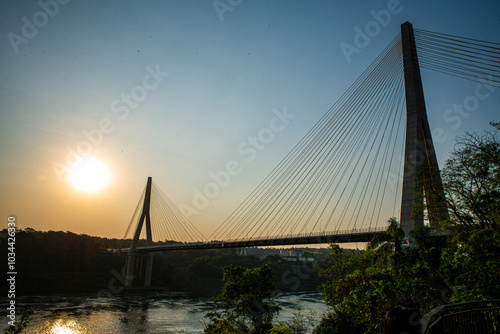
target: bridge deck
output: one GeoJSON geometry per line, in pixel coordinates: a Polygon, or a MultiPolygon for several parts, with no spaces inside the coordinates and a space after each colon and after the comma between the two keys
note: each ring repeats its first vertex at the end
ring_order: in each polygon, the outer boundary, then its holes
{"type": "MultiPolygon", "coordinates": [[[[183,250],[194,249],[229,248],[253,247],[260,246],[275,246],[288,245],[311,244],[338,243],[361,242],[369,242],[375,235],[384,233],[386,229],[384,226],[379,228],[370,228],[346,231],[304,234],[276,237],[219,241],[198,242],[190,243],[176,243],[160,245],[137,247],[136,250],[137,253],[145,253],[163,251],[183,250]]],[[[120,252],[127,253],[131,250],[128,248],[126,249],[120,249],[120,252]]]]}

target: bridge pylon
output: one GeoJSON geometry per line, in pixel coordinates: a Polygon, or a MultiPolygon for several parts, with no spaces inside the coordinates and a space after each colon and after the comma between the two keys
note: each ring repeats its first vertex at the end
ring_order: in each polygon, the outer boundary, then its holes
{"type": "MultiPolygon", "coordinates": [[[[136,251],[139,239],[144,223],[146,223],[146,234],[148,247],[153,245],[151,226],[150,209],[151,199],[152,177],[148,177],[142,211],[127,258],[125,282],[125,287],[131,287],[134,276],[134,267],[140,256],[142,262],[144,255],[138,255],[136,251]]],[[[146,255],[146,262],[144,287],[150,287],[151,281],[153,258],[154,253],[151,252],[146,255]]]]}
{"type": "Polygon", "coordinates": [[[444,192],[436,155],[428,122],[418,59],[413,29],[411,23],[407,22],[401,25],[401,31],[404,71],[407,117],[406,140],[401,211],[400,224],[406,235],[417,226],[422,226],[424,219],[424,196],[430,228],[439,228],[440,222],[448,219],[447,205],[444,196],[444,192]]]}

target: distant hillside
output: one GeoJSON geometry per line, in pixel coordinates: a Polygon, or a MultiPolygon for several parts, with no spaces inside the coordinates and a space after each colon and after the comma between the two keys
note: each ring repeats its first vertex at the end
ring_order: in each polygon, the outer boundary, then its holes
{"type": "MultiPolygon", "coordinates": [[[[121,282],[124,258],[109,249],[128,248],[131,244],[131,239],[113,239],[74,234],[73,232],[51,231],[45,232],[27,228],[16,233],[16,295],[28,295],[94,293],[104,290],[110,290],[110,286],[117,291],[121,291],[121,282]]],[[[266,261],[270,261],[275,273],[274,278],[277,290],[282,292],[315,290],[317,286],[323,282],[317,275],[315,267],[318,263],[290,263],[274,257],[262,260],[252,256],[239,256],[236,249],[212,249],[208,250],[192,250],[155,253],[154,260],[152,286],[170,291],[179,291],[188,292],[198,295],[216,295],[222,286],[222,272],[221,267],[231,265],[254,267],[259,266],[266,261]]],[[[322,260],[326,259],[328,251],[323,249],[300,248],[304,253],[322,260]]],[[[0,254],[7,264],[7,229],[0,232],[0,254]]],[[[145,245],[146,241],[141,239],[140,244],[145,245]]],[[[135,284],[140,285],[139,278],[135,284]]]]}

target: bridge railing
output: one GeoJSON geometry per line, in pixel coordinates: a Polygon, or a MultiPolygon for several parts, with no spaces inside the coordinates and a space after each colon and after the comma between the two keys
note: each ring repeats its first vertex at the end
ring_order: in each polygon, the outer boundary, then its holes
{"type": "MultiPolygon", "coordinates": [[[[160,247],[163,249],[168,248],[174,249],[188,245],[191,246],[196,246],[220,244],[224,247],[224,244],[232,243],[256,242],[270,240],[290,240],[303,238],[318,239],[330,236],[337,236],[358,234],[371,233],[381,233],[385,231],[387,227],[369,227],[365,228],[344,230],[329,231],[305,233],[282,235],[278,235],[262,237],[250,237],[233,239],[202,241],[185,243],[181,242],[162,245],[146,246],[138,247],[137,250],[152,249],[160,247]]],[[[129,248],[118,250],[121,252],[128,252],[129,248]]]]}
{"type": "MultiPolygon", "coordinates": [[[[341,235],[357,234],[368,233],[380,233],[386,231],[387,227],[368,227],[366,228],[343,230],[330,231],[316,232],[305,233],[282,235],[277,235],[262,237],[249,237],[233,239],[224,240],[224,242],[235,242],[254,241],[258,240],[281,239],[287,239],[306,238],[310,237],[310,238],[326,236],[341,235]]],[[[209,242],[213,242],[216,240],[208,241],[209,242]]]]}
{"type": "Polygon", "coordinates": [[[423,316],[422,320],[423,328],[422,333],[427,334],[444,334],[448,333],[459,334],[491,334],[500,332],[500,300],[491,300],[487,301],[477,301],[443,305],[436,308],[427,314],[423,316]]]}

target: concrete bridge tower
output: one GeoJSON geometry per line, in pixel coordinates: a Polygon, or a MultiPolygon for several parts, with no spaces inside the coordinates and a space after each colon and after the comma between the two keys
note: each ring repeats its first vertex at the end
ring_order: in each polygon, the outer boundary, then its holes
{"type": "Polygon", "coordinates": [[[127,256],[127,260],[125,282],[125,287],[131,287],[134,276],[134,267],[138,260],[143,261],[146,256],[145,280],[144,285],[146,287],[150,287],[151,281],[153,258],[154,253],[150,252],[145,255],[138,255],[136,251],[137,246],[144,222],[146,223],[146,234],[148,247],[153,245],[151,226],[150,209],[151,199],[152,177],[148,177],[148,178],[142,211],[129,252],[127,256]]]}
{"type": "Polygon", "coordinates": [[[424,217],[424,197],[431,228],[439,227],[440,222],[448,219],[448,215],[440,173],[427,117],[414,34],[412,25],[407,21],[401,27],[401,32],[403,56],[407,117],[406,142],[405,153],[402,198],[400,224],[406,235],[415,227],[423,225],[424,217]]]}

